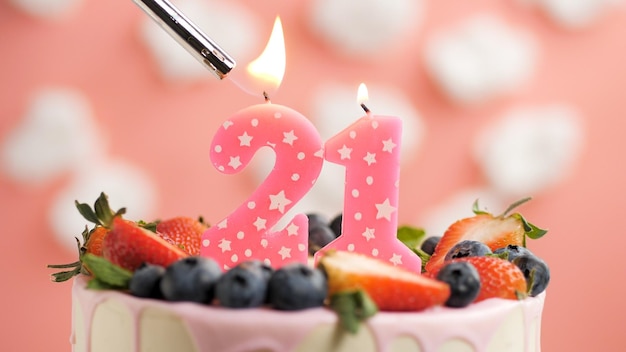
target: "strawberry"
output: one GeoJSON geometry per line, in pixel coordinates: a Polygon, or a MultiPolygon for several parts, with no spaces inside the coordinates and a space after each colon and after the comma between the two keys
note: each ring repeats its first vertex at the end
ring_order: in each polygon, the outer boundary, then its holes
{"type": "Polygon", "coordinates": [[[157,234],[169,242],[170,240],[177,245],[184,251],[190,255],[199,255],[202,235],[208,227],[203,221],[202,218],[198,219],[194,219],[190,217],[179,216],[159,222],[156,227],[157,234]]]}
{"type": "MultiPolygon", "coordinates": [[[[457,262],[462,261],[471,263],[477,269],[480,279],[481,287],[479,293],[474,302],[478,302],[490,298],[501,298],[514,300],[524,298],[527,291],[527,284],[523,272],[514,264],[506,260],[495,257],[487,256],[481,257],[468,257],[455,259],[450,262],[457,262]]],[[[431,274],[436,278],[436,270],[431,274]]]]}
{"type": "Polygon", "coordinates": [[[328,280],[329,296],[351,290],[363,289],[376,304],[381,311],[418,311],[434,306],[443,304],[447,299],[450,293],[448,285],[392,265],[383,261],[352,252],[336,251],[330,251],[321,258],[320,265],[327,274],[328,280]]]}
{"type": "Polygon", "coordinates": [[[55,268],[70,269],[72,270],[63,271],[52,274],[52,281],[59,282],[65,281],[81,273],[89,275],[90,273],[86,265],[83,265],[83,258],[85,254],[90,253],[98,256],[102,256],[102,244],[104,239],[108,233],[108,229],[113,218],[118,217],[125,213],[125,209],[122,208],[114,212],[109,206],[107,196],[102,192],[94,204],[93,209],[87,204],[75,202],[76,207],[83,217],[87,220],[94,223],[95,227],[90,231],[87,226],[82,233],[83,240],[82,245],[77,236],[76,239],[78,250],[78,260],[72,263],[57,265],[48,265],[49,268],[55,268]]]}
{"type": "Polygon", "coordinates": [[[104,238],[108,234],[109,230],[104,227],[95,227],[91,232],[88,239],[85,244],[85,253],[89,253],[93,254],[97,256],[102,256],[102,249],[104,238]]]}
{"type": "Polygon", "coordinates": [[[165,267],[178,260],[188,256],[190,256],[175,245],[169,243],[154,233],[134,223],[126,221],[118,217],[114,217],[111,230],[105,238],[103,244],[103,257],[114,264],[131,271],[135,270],[144,263],[148,263],[165,267]]]}
{"type": "Polygon", "coordinates": [[[529,223],[518,213],[507,215],[511,210],[531,199],[526,198],[512,204],[503,214],[495,216],[487,212],[478,209],[478,202],[474,203],[473,211],[476,215],[472,217],[459,220],[451,225],[444,234],[436,247],[434,252],[425,266],[425,271],[432,271],[438,268],[443,264],[445,256],[452,247],[459,242],[465,240],[475,240],[480,241],[489,246],[492,251],[510,245],[525,246],[525,242],[526,236],[535,239],[542,237],[547,231],[539,228],[529,223]]]}

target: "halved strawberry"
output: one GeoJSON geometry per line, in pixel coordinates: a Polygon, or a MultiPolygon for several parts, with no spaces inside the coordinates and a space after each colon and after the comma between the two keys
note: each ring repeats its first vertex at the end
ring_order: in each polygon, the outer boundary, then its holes
{"type": "Polygon", "coordinates": [[[164,266],[164,267],[182,258],[189,256],[186,252],[182,251],[179,247],[164,240],[154,233],[134,223],[125,221],[119,217],[113,218],[113,226],[104,240],[103,247],[103,256],[111,262],[128,270],[133,271],[137,269],[142,263],[147,263],[164,266]]]}
{"type": "Polygon", "coordinates": [[[59,282],[65,281],[79,274],[90,274],[89,270],[83,263],[83,258],[85,254],[90,253],[98,256],[102,256],[102,243],[108,232],[113,218],[120,218],[125,212],[125,207],[113,212],[109,206],[107,196],[102,192],[94,204],[93,209],[87,204],[76,201],[75,204],[78,210],[85,219],[95,224],[95,227],[90,231],[87,226],[82,233],[83,243],[76,237],[76,241],[78,249],[78,260],[72,263],[57,265],[48,265],[48,268],[67,269],[72,269],[52,274],[52,281],[59,282]]]}
{"type": "MultiPolygon", "coordinates": [[[[478,302],[490,298],[501,298],[514,300],[524,298],[527,291],[527,284],[523,272],[514,264],[506,260],[495,257],[487,256],[482,257],[465,257],[452,260],[451,262],[469,262],[475,267],[479,274],[481,286],[479,293],[473,302],[478,302]]],[[[430,274],[436,277],[438,269],[430,274]]]]}
{"type": "Polygon", "coordinates": [[[525,246],[525,242],[526,236],[535,239],[542,237],[547,231],[539,228],[529,223],[518,213],[508,215],[508,213],[516,207],[531,199],[525,198],[513,204],[506,210],[502,214],[495,216],[478,208],[478,202],[474,203],[473,210],[476,216],[459,220],[451,225],[446,231],[437,245],[433,254],[425,266],[425,270],[429,272],[438,268],[443,264],[445,256],[452,247],[459,242],[465,240],[474,240],[482,242],[491,248],[492,251],[510,245],[525,246]]]}
{"type": "Polygon", "coordinates": [[[420,275],[392,265],[383,261],[372,258],[368,256],[351,252],[339,251],[330,251],[321,258],[319,265],[326,273],[328,278],[329,296],[346,291],[363,289],[382,311],[417,311],[443,304],[450,294],[449,285],[420,275]]]}
{"type": "Polygon", "coordinates": [[[93,254],[97,256],[102,256],[102,250],[103,242],[105,237],[108,233],[109,229],[104,227],[95,227],[91,232],[85,244],[85,253],[89,253],[93,254]]]}
{"type": "Polygon", "coordinates": [[[170,240],[177,245],[184,251],[190,255],[199,255],[202,235],[208,227],[201,218],[199,219],[195,219],[190,217],[180,216],[158,222],[156,229],[158,235],[169,241],[170,240]]]}

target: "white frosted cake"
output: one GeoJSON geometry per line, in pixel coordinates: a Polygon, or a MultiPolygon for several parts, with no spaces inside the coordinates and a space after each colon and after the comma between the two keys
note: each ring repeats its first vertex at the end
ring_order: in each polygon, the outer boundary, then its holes
{"type": "Polygon", "coordinates": [[[461,309],[436,307],[420,312],[380,312],[366,321],[356,334],[345,332],[338,325],[337,315],[329,309],[317,308],[294,312],[286,312],[263,308],[239,310],[204,306],[193,303],[172,303],[151,299],[136,298],[125,293],[113,291],[93,291],[85,288],[86,277],[79,277],[74,280],[72,295],[73,303],[71,344],[74,352],[147,352],[196,352],[219,351],[226,352],[271,351],[387,351],[460,352],[464,351],[497,352],[525,352],[540,351],[541,317],[546,293],[519,301],[492,298],[461,309]]]}
{"type": "Polygon", "coordinates": [[[79,262],[49,267],[71,269],[53,274],[52,281],[65,281],[73,277],[71,346],[74,352],[169,352],[328,351],[519,352],[540,351],[541,321],[549,272],[547,265],[523,246],[526,238],[539,238],[546,232],[530,225],[517,214],[495,216],[476,210],[477,216],[460,220],[451,225],[442,237],[425,239],[418,229],[398,229],[398,238],[424,261],[422,267],[411,270],[356,252],[323,249],[330,242],[318,233],[320,226],[329,226],[322,233],[334,233],[332,224],[310,215],[310,246],[318,261],[310,257],[309,263],[294,262],[275,269],[260,260],[245,261],[225,271],[213,259],[199,255],[200,240],[208,227],[199,219],[180,217],[152,223],[130,221],[122,218],[124,210],[111,211],[105,195],[101,193],[92,210],[88,205],[77,203],[78,210],[97,226],[83,232],[84,243],[79,245],[79,262]]]}

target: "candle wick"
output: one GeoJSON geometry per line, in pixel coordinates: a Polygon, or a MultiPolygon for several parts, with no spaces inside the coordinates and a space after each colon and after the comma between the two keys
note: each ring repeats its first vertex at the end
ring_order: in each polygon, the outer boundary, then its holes
{"type": "Polygon", "coordinates": [[[368,107],[363,103],[360,104],[360,105],[362,108],[366,113],[370,113],[370,111],[368,107]]]}
{"type": "Polygon", "coordinates": [[[265,100],[265,102],[270,102],[270,99],[267,93],[267,92],[264,91],[263,94],[263,96],[265,100]]]}

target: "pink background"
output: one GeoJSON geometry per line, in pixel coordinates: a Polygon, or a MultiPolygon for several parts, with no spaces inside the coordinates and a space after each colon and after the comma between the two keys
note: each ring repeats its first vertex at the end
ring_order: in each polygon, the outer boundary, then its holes
{"type": "MultiPolygon", "coordinates": [[[[307,114],[312,108],[306,93],[329,77],[356,87],[360,81],[392,85],[404,92],[421,113],[428,132],[414,159],[402,170],[400,222],[405,223],[460,188],[482,183],[484,178],[476,165],[469,160],[472,133],[490,124],[494,117],[515,102],[538,104],[560,101],[572,102],[584,117],[585,147],[572,173],[557,185],[534,196],[534,201],[523,208],[524,214],[535,223],[551,229],[546,238],[530,245],[551,266],[552,274],[543,321],[542,342],[545,351],[617,350],[623,333],[626,304],[623,295],[626,266],[619,261],[626,243],[619,224],[625,205],[626,164],[621,160],[626,149],[624,87],[626,83],[626,16],[620,9],[608,14],[585,30],[573,31],[563,30],[538,11],[518,6],[514,1],[485,0],[469,1],[431,1],[421,29],[407,41],[399,42],[390,53],[394,65],[380,67],[373,63],[353,62],[332,52],[304,26],[309,2],[281,1],[241,2],[256,9],[268,33],[276,13],[281,15],[287,38],[288,67],[282,87],[272,99],[307,114]],[[498,99],[469,109],[449,103],[427,76],[419,55],[426,35],[439,26],[453,22],[474,11],[486,9],[530,30],[542,45],[541,59],[529,82],[511,98],[498,99]]],[[[111,137],[109,152],[137,163],[154,178],[160,191],[156,211],[159,217],[203,213],[211,222],[222,218],[254,189],[254,182],[249,173],[225,177],[212,168],[207,156],[211,137],[222,120],[240,109],[259,102],[259,98],[245,94],[229,82],[218,82],[208,75],[205,83],[172,85],[161,78],[136,32],[143,15],[131,1],[83,1],[77,12],[62,21],[44,21],[27,16],[4,1],[0,3],[0,142],[19,123],[35,90],[43,86],[70,86],[88,95],[100,127],[111,137]]],[[[34,187],[0,175],[0,222],[4,238],[0,251],[4,282],[0,295],[1,350],[11,351],[69,351],[70,313],[70,284],[51,284],[45,264],[73,261],[74,253],[59,245],[50,232],[46,214],[52,198],[68,181],[68,175],[34,187]]]]}

